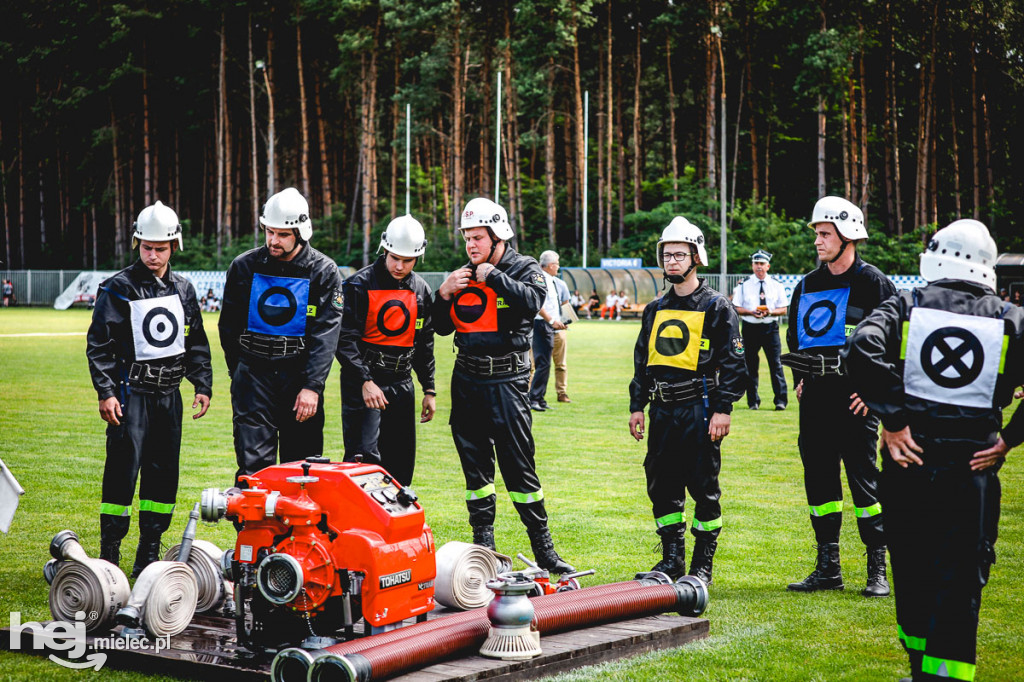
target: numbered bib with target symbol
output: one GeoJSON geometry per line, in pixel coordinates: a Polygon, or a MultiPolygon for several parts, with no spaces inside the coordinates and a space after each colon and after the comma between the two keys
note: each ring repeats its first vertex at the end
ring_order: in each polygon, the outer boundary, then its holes
{"type": "Polygon", "coordinates": [[[130,314],[135,352],[135,359],[139,361],[153,360],[181,355],[185,352],[185,315],[180,299],[176,294],[162,297],[130,301],[130,314]]]}
{"type": "Polygon", "coordinates": [[[1002,368],[1007,338],[1004,334],[1004,321],[1000,319],[986,318],[918,307],[913,309],[904,330],[905,355],[904,378],[905,390],[907,394],[936,402],[967,407],[991,408],[998,376],[1002,368]]]}
{"type": "Polygon", "coordinates": [[[800,350],[809,348],[842,346],[845,342],[847,309],[850,292],[849,288],[837,289],[802,293],[799,303],[797,319],[797,328],[798,346],[800,350]]]}
{"type": "Polygon", "coordinates": [[[474,282],[454,295],[450,315],[456,330],[462,333],[487,332],[498,332],[497,307],[497,296],[495,291],[488,286],[474,282]]]}
{"type": "Polygon", "coordinates": [[[365,342],[377,345],[404,347],[412,347],[414,344],[418,307],[415,293],[408,290],[372,290],[368,292],[368,307],[363,337],[365,342]]]}
{"type": "Polygon", "coordinates": [[[306,320],[310,286],[308,279],[267,276],[260,274],[254,274],[251,288],[248,318],[248,331],[274,336],[305,336],[306,320]]]}
{"type": "Polygon", "coordinates": [[[704,322],[705,312],[674,310],[658,310],[655,315],[648,346],[648,366],[658,365],[674,367],[694,371],[698,368],[700,349],[707,345],[701,338],[704,322]]]}

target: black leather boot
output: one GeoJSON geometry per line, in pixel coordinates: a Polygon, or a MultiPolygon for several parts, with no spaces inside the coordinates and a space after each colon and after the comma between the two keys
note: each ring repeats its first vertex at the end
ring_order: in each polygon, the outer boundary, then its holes
{"type": "Polygon", "coordinates": [[[712,585],[712,577],[713,559],[717,546],[717,540],[713,539],[707,539],[698,536],[695,541],[693,554],[689,574],[699,578],[707,585],[712,585]]]}
{"type": "Polygon", "coordinates": [[[492,525],[472,526],[473,534],[473,544],[479,545],[487,548],[495,552],[496,550],[494,535],[494,530],[492,525]]]}
{"type": "Polygon", "coordinates": [[[867,554],[867,587],[861,592],[864,597],[884,597],[890,595],[890,587],[886,578],[886,549],[884,545],[868,547],[867,554]]]}
{"type": "Polygon", "coordinates": [[[119,565],[120,557],[120,548],[121,540],[115,541],[101,541],[99,559],[107,561],[117,566],[119,565]]]}
{"type": "Polygon", "coordinates": [[[685,526],[681,524],[673,524],[658,529],[658,533],[661,539],[662,555],[662,560],[653,566],[651,570],[664,573],[674,580],[679,578],[686,573],[685,554],[685,526]]]}
{"type": "Polygon", "coordinates": [[[128,532],[130,524],[130,517],[105,514],[100,514],[101,540],[99,558],[108,561],[116,566],[120,560],[120,545],[122,540],[128,532]]]}
{"type": "Polygon", "coordinates": [[[136,579],[149,564],[160,560],[161,539],[161,535],[147,535],[143,534],[140,538],[136,554],[135,561],[131,577],[136,579]]]}
{"type": "Polygon", "coordinates": [[[555,550],[551,536],[548,528],[546,526],[535,529],[527,529],[536,563],[542,568],[552,573],[559,574],[571,573],[575,571],[574,567],[561,558],[555,550]]]}
{"type": "Polygon", "coordinates": [[[826,543],[817,545],[817,560],[816,567],[808,577],[802,581],[788,584],[788,589],[793,591],[808,592],[823,590],[840,590],[844,589],[841,572],[838,543],[826,543]]]}

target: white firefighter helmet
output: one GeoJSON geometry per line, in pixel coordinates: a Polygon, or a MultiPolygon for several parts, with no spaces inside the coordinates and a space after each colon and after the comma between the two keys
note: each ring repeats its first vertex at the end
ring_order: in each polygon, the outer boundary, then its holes
{"type": "Polygon", "coordinates": [[[510,239],[515,235],[509,222],[506,210],[495,202],[483,197],[478,197],[469,201],[463,210],[459,229],[464,230],[479,227],[488,227],[497,239],[505,241],[510,239]]]}
{"type": "Polygon", "coordinates": [[[657,245],[657,264],[664,270],[663,253],[663,244],[668,243],[687,243],[695,245],[701,265],[708,266],[708,260],[704,236],[701,230],[682,216],[676,216],[663,231],[657,245]]]}
{"type": "Polygon", "coordinates": [[[420,222],[409,214],[395,218],[390,222],[382,235],[378,252],[383,249],[397,256],[405,258],[419,258],[424,252],[427,244],[424,229],[420,222]]]}
{"type": "Polygon", "coordinates": [[[264,205],[260,220],[261,226],[279,229],[294,229],[298,231],[298,235],[301,240],[308,242],[312,235],[312,225],[309,215],[309,206],[306,200],[297,189],[289,187],[271,196],[264,205]]]}
{"type": "Polygon", "coordinates": [[[862,210],[851,202],[841,197],[831,196],[825,196],[818,200],[814,207],[811,219],[807,226],[814,229],[815,224],[823,222],[830,222],[834,224],[838,233],[846,239],[851,241],[867,239],[868,235],[862,210]]]}
{"type": "Polygon", "coordinates": [[[922,277],[930,282],[942,279],[966,280],[987,286],[996,291],[996,279],[993,267],[998,255],[997,247],[986,226],[977,220],[967,219],[960,219],[937,231],[930,240],[926,250],[920,257],[920,272],[922,277]]]}
{"type": "Polygon", "coordinates": [[[160,242],[177,241],[179,250],[183,249],[182,229],[177,215],[175,211],[158,200],[154,204],[143,209],[135,222],[131,248],[136,249],[140,241],[160,242]]]}

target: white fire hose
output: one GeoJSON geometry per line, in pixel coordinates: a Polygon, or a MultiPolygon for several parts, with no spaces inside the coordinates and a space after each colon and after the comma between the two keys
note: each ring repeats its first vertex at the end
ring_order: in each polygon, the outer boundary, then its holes
{"type": "MultiPolygon", "coordinates": [[[[219,609],[233,588],[223,579],[220,562],[224,551],[209,541],[194,539],[187,560],[187,564],[195,574],[198,592],[198,598],[195,612],[205,613],[219,609]]],[[[164,553],[164,561],[176,561],[179,555],[181,543],[174,545],[164,553]]]]}
{"type": "Polygon", "coordinates": [[[137,579],[127,603],[117,614],[117,622],[136,630],[141,626],[151,638],[177,635],[185,630],[195,614],[198,597],[198,587],[195,573],[187,564],[176,561],[157,561],[146,567],[137,579]]]}
{"type": "Polygon", "coordinates": [[[112,627],[115,615],[128,600],[131,590],[126,576],[118,567],[104,560],[88,557],[73,531],[65,530],[55,536],[49,547],[54,560],[47,563],[43,574],[50,583],[49,598],[50,611],[56,621],[75,622],[76,613],[81,612],[85,614],[84,623],[87,633],[112,627]]]}
{"type": "Polygon", "coordinates": [[[491,601],[494,595],[487,587],[487,583],[497,578],[498,574],[511,570],[512,566],[511,558],[481,546],[457,541],[445,543],[436,553],[437,574],[435,588],[435,600],[444,606],[460,610],[469,610],[484,607],[491,601]]]}

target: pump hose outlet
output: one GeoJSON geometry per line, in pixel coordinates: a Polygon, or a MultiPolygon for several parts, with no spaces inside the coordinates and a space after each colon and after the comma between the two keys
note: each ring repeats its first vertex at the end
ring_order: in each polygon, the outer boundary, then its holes
{"type": "Polygon", "coordinates": [[[48,563],[44,571],[50,579],[49,602],[51,614],[56,621],[74,622],[76,613],[84,613],[84,623],[87,633],[112,627],[116,612],[128,601],[131,590],[126,576],[118,567],[106,561],[88,557],[74,532],[67,529],[57,534],[51,543],[50,551],[55,560],[48,563]]]}
{"type": "Polygon", "coordinates": [[[198,597],[198,588],[195,573],[187,564],[175,561],[157,561],[146,567],[138,578],[125,607],[117,613],[117,623],[136,628],[141,625],[152,638],[177,635],[185,630],[195,614],[198,597]]]}

